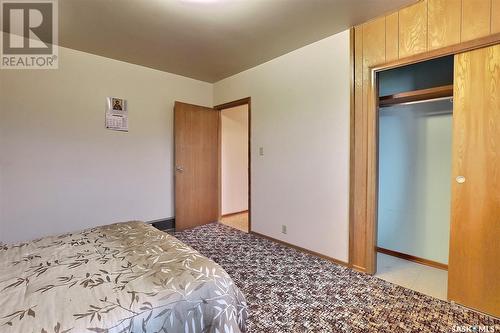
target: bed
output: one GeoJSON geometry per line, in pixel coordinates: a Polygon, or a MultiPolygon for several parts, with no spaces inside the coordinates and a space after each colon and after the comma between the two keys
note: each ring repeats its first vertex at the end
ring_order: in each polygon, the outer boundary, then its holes
{"type": "Polygon", "coordinates": [[[96,332],[100,333],[131,332],[215,332],[245,332],[247,309],[245,298],[229,276],[220,266],[203,256],[174,237],[141,222],[128,222],[88,229],[81,232],[45,238],[25,243],[0,246],[0,333],[53,333],[96,332]]]}

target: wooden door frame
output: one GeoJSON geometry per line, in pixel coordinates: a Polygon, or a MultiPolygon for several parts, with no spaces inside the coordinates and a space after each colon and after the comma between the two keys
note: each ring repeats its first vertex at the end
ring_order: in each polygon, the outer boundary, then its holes
{"type": "Polygon", "coordinates": [[[249,234],[252,231],[251,226],[251,97],[248,97],[226,103],[215,106],[214,107],[215,110],[219,111],[219,145],[218,149],[219,171],[218,179],[219,177],[219,188],[218,192],[219,200],[219,221],[222,216],[222,165],[221,161],[222,129],[222,124],[221,111],[243,105],[248,105],[248,199],[248,230],[249,234]]]}
{"type": "MultiPolygon", "coordinates": [[[[369,75],[367,113],[367,151],[366,155],[355,151],[353,138],[351,135],[351,157],[350,161],[351,179],[359,163],[363,164],[367,167],[366,178],[367,176],[365,201],[366,205],[366,234],[354,236],[354,227],[355,205],[353,201],[355,188],[351,185],[350,192],[351,201],[349,216],[350,216],[349,227],[350,233],[349,238],[350,242],[349,247],[349,266],[353,267],[351,260],[354,249],[354,239],[361,239],[365,241],[366,247],[366,259],[365,266],[363,271],[368,274],[375,274],[377,265],[376,254],[377,256],[377,244],[378,172],[378,84],[377,75],[379,72],[425,61],[469,51],[493,45],[500,43],[500,32],[486,37],[485,37],[446,47],[386,63],[373,66],[369,68],[369,75]],[[354,163],[355,160],[359,162],[354,163]]],[[[354,89],[351,83],[351,120],[350,130],[353,134],[356,123],[362,121],[352,117],[355,109],[353,101],[354,89]]]]}

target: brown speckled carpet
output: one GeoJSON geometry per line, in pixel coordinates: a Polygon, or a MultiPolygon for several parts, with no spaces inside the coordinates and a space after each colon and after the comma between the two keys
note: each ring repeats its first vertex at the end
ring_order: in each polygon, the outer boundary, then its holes
{"type": "Polygon", "coordinates": [[[246,296],[250,313],[248,323],[249,333],[350,332],[464,332],[464,329],[473,332],[500,332],[500,320],[494,319],[446,302],[349,269],[311,255],[306,254],[257,236],[239,231],[218,223],[214,223],[185,231],[174,233],[176,237],[221,265],[231,276],[246,296]]]}

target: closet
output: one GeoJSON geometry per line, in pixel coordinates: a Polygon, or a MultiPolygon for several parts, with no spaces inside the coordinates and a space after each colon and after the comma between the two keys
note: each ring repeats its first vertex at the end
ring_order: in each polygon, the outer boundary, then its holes
{"type": "MultiPolygon", "coordinates": [[[[378,77],[379,89],[378,136],[378,223],[377,248],[379,252],[445,269],[448,264],[451,188],[453,89],[453,56],[449,56],[381,72],[378,77]]],[[[441,294],[445,294],[445,284],[441,294]]]]}
{"type": "Polygon", "coordinates": [[[380,97],[378,118],[379,126],[379,158],[378,175],[379,179],[378,208],[378,234],[377,245],[379,252],[392,253],[404,258],[406,256],[416,258],[422,262],[430,262],[445,268],[448,264],[448,248],[450,217],[450,200],[452,117],[453,111],[453,57],[446,57],[381,72],[379,76],[379,93],[380,97]]]}
{"type": "Polygon", "coordinates": [[[352,31],[353,92],[352,97],[350,208],[350,236],[349,263],[354,269],[375,275],[377,266],[377,246],[393,247],[401,252],[414,250],[414,256],[432,260],[441,264],[448,264],[447,298],[465,306],[500,317],[500,57],[500,0],[457,1],[453,0],[422,0],[354,27],[352,31]],[[407,219],[423,220],[430,226],[448,219],[448,239],[444,228],[435,234],[416,228],[413,240],[402,241],[402,235],[413,230],[403,228],[382,240],[381,220],[389,221],[389,229],[403,226],[399,222],[404,212],[411,215],[407,219]],[[380,170],[379,158],[387,154],[388,149],[408,155],[398,161],[408,166],[394,165],[399,171],[391,174],[387,164],[380,170]],[[409,65],[418,68],[401,86],[387,84],[387,76],[396,75],[398,70],[409,65]],[[452,113],[445,115],[446,100],[400,105],[429,99],[446,97],[453,94],[452,113]],[[431,164],[430,155],[442,153],[447,165],[431,164]],[[410,151],[420,155],[424,152],[429,159],[418,159],[417,165],[409,161],[416,158],[410,151]],[[386,141],[398,135],[404,139],[381,146],[379,140],[386,141]],[[405,185],[413,202],[400,197],[405,185]],[[439,82],[428,82],[444,78],[443,71],[451,73],[453,77],[439,82]],[[440,62],[446,69],[439,66],[429,69],[428,62],[440,62]],[[384,186],[392,197],[379,197],[384,186]],[[431,243],[429,247],[417,248],[423,239],[431,243]],[[429,172],[440,181],[433,183],[425,175],[429,172]],[[427,76],[424,85],[418,78],[427,76]],[[404,177],[414,172],[416,178],[404,177]],[[447,212],[439,208],[447,205],[447,212]],[[386,83],[380,81],[386,75],[386,83]],[[410,123],[409,119],[415,119],[416,123],[410,123]],[[411,135],[416,141],[409,141],[411,135]]]}
{"type": "Polygon", "coordinates": [[[453,136],[452,161],[452,187],[449,271],[448,288],[448,299],[467,306],[500,317],[500,44],[455,55],[453,136]]]}
{"type": "Polygon", "coordinates": [[[500,64],[500,45],[494,45],[419,63],[375,72],[378,85],[376,116],[378,139],[376,147],[376,189],[376,245],[448,266],[448,299],[465,306],[500,317],[500,64]]]}

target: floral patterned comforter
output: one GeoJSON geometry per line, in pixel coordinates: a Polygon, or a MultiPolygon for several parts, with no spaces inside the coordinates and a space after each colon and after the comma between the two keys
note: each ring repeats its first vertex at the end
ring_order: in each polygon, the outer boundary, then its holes
{"type": "Polygon", "coordinates": [[[0,246],[0,333],[56,333],[95,332],[100,333],[137,332],[244,332],[247,309],[244,296],[222,268],[172,236],[141,222],[127,222],[89,229],[81,232],[46,238],[21,244],[0,246]]]}

